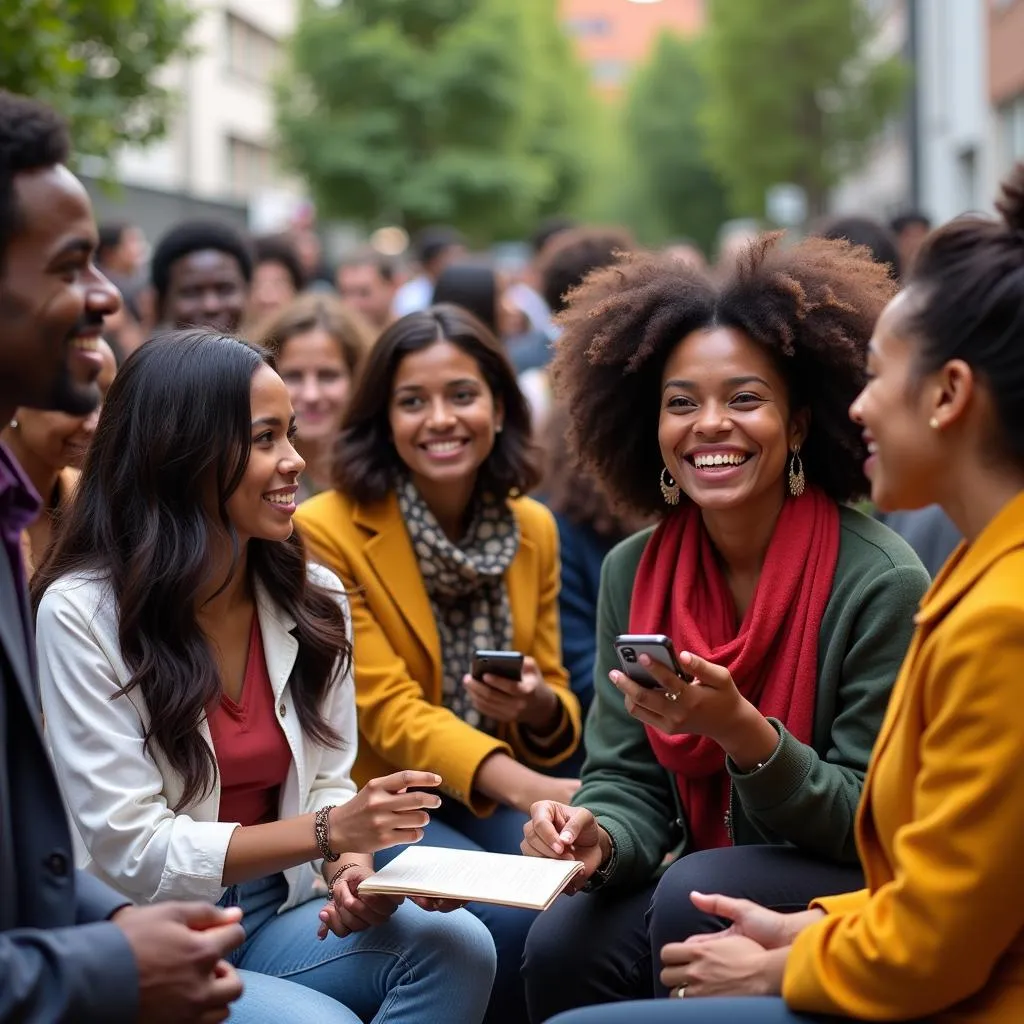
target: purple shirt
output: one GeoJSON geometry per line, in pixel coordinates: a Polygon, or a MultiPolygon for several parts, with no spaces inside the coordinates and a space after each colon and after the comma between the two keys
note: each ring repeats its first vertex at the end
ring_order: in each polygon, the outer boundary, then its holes
{"type": "MultiPolygon", "coordinates": [[[[25,572],[21,555],[21,532],[34,521],[41,508],[41,502],[33,487],[7,448],[0,442],[0,536],[5,554],[9,561],[16,586],[19,592],[23,591],[26,584],[25,572]]],[[[24,623],[27,632],[30,624],[24,623]]]]}

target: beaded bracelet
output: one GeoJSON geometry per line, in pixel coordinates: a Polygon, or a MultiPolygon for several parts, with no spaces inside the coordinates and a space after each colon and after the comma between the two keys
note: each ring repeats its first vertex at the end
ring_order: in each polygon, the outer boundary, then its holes
{"type": "Polygon", "coordinates": [[[326,862],[333,863],[340,859],[340,853],[335,853],[331,850],[330,843],[329,814],[335,805],[330,805],[317,810],[314,820],[314,835],[317,847],[322,857],[326,862]]]}
{"type": "Polygon", "coordinates": [[[334,902],[334,885],[349,868],[361,866],[356,862],[349,862],[339,868],[332,876],[328,886],[328,900],[334,902]]]}

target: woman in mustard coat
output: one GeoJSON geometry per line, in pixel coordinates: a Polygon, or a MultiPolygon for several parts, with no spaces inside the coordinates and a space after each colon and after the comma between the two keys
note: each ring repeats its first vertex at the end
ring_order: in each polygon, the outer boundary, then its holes
{"type": "MultiPolygon", "coordinates": [[[[581,731],[579,705],[562,666],[557,606],[559,574],[556,521],[541,504],[520,496],[536,483],[527,407],[500,344],[480,321],[454,306],[441,305],[402,318],[385,331],[372,350],[351,399],[334,458],[335,488],[301,505],[295,520],[317,558],[342,577],[351,595],[360,744],[353,776],[358,781],[401,768],[436,771],[446,799],[426,830],[424,844],[517,854],[530,804],[540,799],[569,799],[579,781],[544,774],[574,753],[581,731]],[[520,681],[469,676],[475,649],[517,650],[525,657],[520,681]]],[[[514,908],[469,904],[492,931],[498,950],[498,975],[487,1021],[523,1021],[526,1015],[519,968],[526,934],[535,914],[514,908]]]]}
{"type": "Polygon", "coordinates": [[[574,1011],[553,1018],[560,1024],[604,1024],[625,1020],[679,1024],[775,1024],[837,1017],[865,1021],[926,1020],[949,1024],[1018,1024],[1024,1020],[1024,617],[1024,168],[1021,163],[1003,192],[1000,221],[960,218],[929,236],[904,289],[880,318],[870,347],[869,383],[850,409],[872,452],[866,465],[875,503],[885,511],[940,504],[965,537],[921,602],[914,636],[873,754],[857,821],[857,842],[868,885],[861,891],[815,901],[807,911],[782,916],[747,902],[693,893],[699,908],[733,920],[728,931],[663,947],[661,980],[675,999],[574,1011]]]}

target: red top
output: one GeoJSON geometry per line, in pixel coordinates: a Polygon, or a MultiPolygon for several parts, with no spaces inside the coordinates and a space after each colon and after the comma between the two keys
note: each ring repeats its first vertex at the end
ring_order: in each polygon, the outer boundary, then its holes
{"type": "Polygon", "coordinates": [[[266,663],[258,617],[254,614],[245,674],[239,704],[225,694],[207,715],[221,780],[219,820],[248,826],[276,820],[278,816],[280,789],[285,780],[293,758],[286,737],[276,718],[273,692],[266,663]]]}

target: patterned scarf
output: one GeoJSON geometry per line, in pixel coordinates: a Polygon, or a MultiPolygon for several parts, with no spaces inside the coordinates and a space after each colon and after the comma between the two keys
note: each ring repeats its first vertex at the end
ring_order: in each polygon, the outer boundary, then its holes
{"type": "Polygon", "coordinates": [[[396,484],[398,502],[434,614],[441,644],[443,677],[442,698],[444,706],[472,726],[493,735],[497,724],[473,709],[461,680],[469,670],[475,649],[512,650],[513,639],[512,618],[504,576],[517,553],[520,539],[517,521],[508,505],[486,494],[477,499],[474,516],[465,536],[456,545],[449,540],[410,479],[402,478],[396,484]]]}

